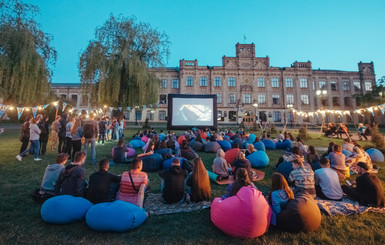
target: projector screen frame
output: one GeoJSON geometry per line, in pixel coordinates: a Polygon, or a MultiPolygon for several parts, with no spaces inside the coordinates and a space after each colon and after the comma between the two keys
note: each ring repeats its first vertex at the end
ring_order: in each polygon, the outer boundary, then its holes
{"type": "Polygon", "coordinates": [[[215,130],[218,128],[217,116],[217,95],[198,95],[176,94],[168,94],[168,106],[167,125],[167,129],[170,130],[176,130],[191,129],[192,127],[203,128],[209,128],[215,130]],[[178,125],[176,126],[172,125],[173,109],[173,99],[175,98],[196,99],[212,99],[213,105],[213,124],[211,125],[178,125]]]}

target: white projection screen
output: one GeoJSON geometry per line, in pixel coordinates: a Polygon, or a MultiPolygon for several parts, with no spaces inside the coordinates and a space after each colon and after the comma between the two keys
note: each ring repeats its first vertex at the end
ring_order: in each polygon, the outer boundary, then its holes
{"type": "Polygon", "coordinates": [[[168,112],[167,129],[191,129],[192,127],[217,129],[217,100],[216,95],[192,95],[172,94],[168,94],[168,112]]]}

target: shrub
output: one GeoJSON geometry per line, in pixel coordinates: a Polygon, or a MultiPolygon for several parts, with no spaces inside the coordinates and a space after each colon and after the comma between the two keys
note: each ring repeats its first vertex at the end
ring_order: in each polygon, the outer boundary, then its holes
{"type": "Polygon", "coordinates": [[[147,118],[146,118],[142,128],[145,129],[151,129],[151,127],[149,123],[149,119],[147,118]]]}
{"type": "Polygon", "coordinates": [[[384,153],[385,153],[385,141],[384,136],[379,130],[378,125],[374,125],[372,128],[372,142],[375,146],[375,148],[379,150],[384,153]]]}
{"type": "Polygon", "coordinates": [[[298,137],[300,137],[302,139],[309,139],[310,137],[310,136],[307,129],[307,125],[302,125],[298,131],[298,137]]]}

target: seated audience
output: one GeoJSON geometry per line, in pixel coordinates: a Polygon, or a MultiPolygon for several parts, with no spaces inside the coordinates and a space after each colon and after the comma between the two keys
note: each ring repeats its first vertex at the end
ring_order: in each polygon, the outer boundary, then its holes
{"type": "Polygon", "coordinates": [[[211,191],[210,182],[209,178],[208,173],[201,159],[202,158],[195,158],[193,161],[193,170],[190,174],[186,181],[186,185],[190,187],[189,193],[191,200],[191,201],[195,202],[206,201],[210,201],[211,197],[211,191]]]}
{"type": "Polygon", "coordinates": [[[367,152],[365,152],[361,145],[355,145],[353,149],[353,154],[348,157],[346,157],[346,163],[350,168],[352,171],[357,173],[357,167],[358,162],[364,162],[368,164],[369,168],[369,172],[372,171],[373,168],[371,159],[367,152]]]}
{"type": "Polygon", "coordinates": [[[347,127],[342,123],[340,123],[338,128],[337,129],[337,134],[338,138],[342,138],[342,134],[346,134],[347,137],[350,138],[347,127]]]}
{"type": "Polygon", "coordinates": [[[297,137],[297,145],[299,148],[302,154],[302,155],[306,156],[309,152],[308,146],[306,145],[300,137],[297,137]]]}
{"type": "Polygon", "coordinates": [[[86,171],[82,166],[84,163],[87,155],[83,152],[76,152],[72,163],[64,168],[61,172],[55,185],[55,193],[58,195],[70,195],[78,197],[84,197],[85,190],[86,184],[85,179],[86,171]]]}
{"type": "Polygon", "coordinates": [[[145,189],[147,188],[148,182],[148,178],[146,173],[141,171],[143,163],[140,158],[135,158],[131,164],[132,166],[130,171],[125,171],[122,175],[120,185],[120,189],[117,198],[119,200],[125,201],[136,205],[142,208],[143,206],[145,189]]]}
{"type": "MultiPolygon", "coordinates": [[[[251,163],[245,158],[245,154],[241,151],[239,152],[238,152],[237,156],[233,164],[233,170],[232,168],[233,173],[236,173],[239,168],[245,168],[247,171],[249,175],[250,180],[253,180],[253,176],[251,168],[251,163]]],[[[233,176],[236,178],[236,175],[233,176]]]]}
{"type": "Polygon", "coordinates": [[[307,155],[307,161],[311,166],[313,171],[317,170],[317,169],[321,168],[320,163],[319,165],[320,157],[316,151],[315,147],[313,146],[309,146],[309,153],[307,155]]]}
{"type": "Polygon", "coordinates": [[[256,152],[257,151],[254,146],[253,144],[248,144],[247,147],[247,151],[246,149],[245,155],[246,157],[254,152],[256,152]]]}
{"type": "Polygon", "coordinates": [[[229,175],[229,171],[231,171],[231,165],[228,163],[227,162],[225,158],[225,153],[222,149],[218,149],[217,152],[216,157],[213,162],[212,169],[213,167],[213,172],[218,175],[217,180],[217,181],[221,181],[223,179],[228,179],[229,175]]]}
{"type": "Polygon", "coordinates": [[[183,140],[181,146],[180,145],[181,155],[182,157],[187,159],[190,160],[191,160],[198,157],[198,156],[194,150],[189,146],[187,140],[183,140]]]}
{"type": "Polygon", "coordinates": [[[225,195],[222,196],[222,200],[223,199],[236,195],[239,190],[243,187],[246,186],[250,186],[256,189],[258,189],[256,187],[250,178],[247,169],[243,168],[239,168],[236,173],[236,181],[229,185],[226,191],[225,195]]]}
{"type": "Polygon", "coordinates": [[[94,173],[90,177],[89,182],[89,186],[87,190],[87,199],[94,204],[99,203],[113,201],[114,194],[115,194],[119,183],[121,179],[121,176],[114,175],[108,172],[110,166],[108,159],[104,158],[99,161],[99,171],[94,173]],[[117,184],[114,186],[113,184],[117,184]]]}
{"type": "Polygon", "coordinates": [[[114,162],[117,163],[125,163],[127,160],[127,154],[128,150],[126,145],[124,143],[123,137],[118,140],[118,144],[114,147],[113,146],[111,154],[114,162]]]}
{"type": "Polygon", "coordinates": [[[385,199],[382,184],[380,179],[374,174],[368,173],[369,169],[369,164],[362,162],[357,163],[358,171],[359,176],[356,180],[351,183],[352,186],[343,185],[342,190],[352,199],[359,202],[361,205],[377,207],[385,207],[385,199]]]}
{"type": "Polygon", "coordinates": [[[297,160],[293,160],[292,162],[292,166],[294,170],[289,174],[288,183],[296,190],[304,190],[314,198],[316,197],[316,192],[314,182],[314,172],[310,169],[305,167],[301,161],[297,160]]]}
{"type": "Polygon", "coordinates": [[[342,199],[343,193],[339,182],[339,178],[337,173],[334,170],[330,169],[330,164],[328,159],[324,158],[323,157],[320,161],[321,168],[315,171],[314,173],[316,193],[319,198],[326,200],[330,200],[341,201],[342,199]]]}
{"type": "Polygon", "coordinates": [[[46,167],[43,178],[41,183],[41,187],[39,193],[39,194],[43,195],[47,194],[52,196],[56,193],[54,192],[55,188],[55,185],[59,176],[60,172],[65,168],[65,165],[69,157],[69,154],[65,153],[59,153],[56,158],[56,163],[52,164],[50,164],[46,167]]]}
{"type": "Polygon", "coordinates": [[[330,165],[331,169],[335,170],[339,176],[340,181],[345,179],[345,174],[347,170],[347,169],[345,161],[345,156],[341,151],[341,146],[335,144],[334,146],[333,144],[333,152],[329,153],[328,158],[330,162],[330,165]]]}
{"type": "Polygon", "coordinates": [[[353,152],[354,145],[349,138],[345,139],[344,140],[344,144],[342,145],[342,149],[344,149],[350,152],[353,152]]]}
{"type": "Polygon", "coordinates": [[[187,172],[182,169],[180,165],[180,161],[178,158],[174,158],[170,169],[159,172],[159,175],[162,179],[161,190],[162,188],[162,196],[166,204],[176,203],[184,200],[184,184],[187,172]]]}

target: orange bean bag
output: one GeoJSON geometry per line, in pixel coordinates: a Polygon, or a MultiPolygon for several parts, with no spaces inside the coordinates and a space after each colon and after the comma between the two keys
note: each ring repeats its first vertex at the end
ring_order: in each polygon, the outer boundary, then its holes
{"type": "Polygon", "coordinates": [[[241,150],[242,149],[237,148],[233,148],[225,152],[225,159],[227,162],[228,163],[232,165],[238,154],[241,150]]]}

